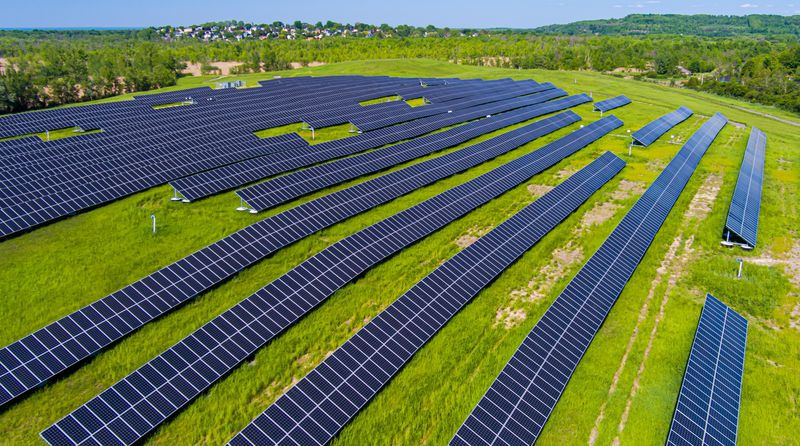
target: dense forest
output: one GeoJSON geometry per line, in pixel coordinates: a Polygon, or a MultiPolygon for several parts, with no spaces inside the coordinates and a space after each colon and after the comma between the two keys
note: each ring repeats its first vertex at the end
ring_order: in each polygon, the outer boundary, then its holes
{"type": "Polygon", "coordinates": [[[635,14],[619,19],[581,21],[562,25],[549,25],[532,30],[530,32],[565,35],[595,34],[608,35],[678,34],[683,35],[693,35],[711,37],[725,37],[751,35],[763,36],[800,35],[800,15],[790,16],[765,15],[729,16],[695,15],[671,15],[635,14]]]}
{"type": "MultiPolygon", "coordinates": [[[[404,58],[430,58],[464,64],[560,70],[591,70],[642,79],[652,78],[676,85],[778,106],[800,113],[800,49],[796,19],[783,17],[786,28],[778,35],[758,35],[752,32],[730,37],[691,36],[674,34],[612,35],[583,34],[570,35],[504,30],[471,30],[428,27],[391,27],[387,26],[295,23],[288,26],[279,22],[263,27],[237,22],[207,24],[207,28],[220,30],[221,39],[176,38],[172,26],[165,38],[164,27],[119,31],[0,31],[0,113],[22,111],[174,85],[187,63],[199,63],[204,73],[214,72],[214,62],[241,61],[235,72],[273,71],[289,68],[290,63],[333,62],[364,59],[404,58]]],[[[710,28],[720,19],[710,16],[688,16],[685,23],[707,23],[710,28]]],[[[729,29],[731,22],[742,18],[726,18],[724,29],[729,29]]],[[[634,21],[641,21],[643,16],[632,16],[634,21]]],[[[656,16],[651,21],[659,22],[663,16],[656,16]]]]}

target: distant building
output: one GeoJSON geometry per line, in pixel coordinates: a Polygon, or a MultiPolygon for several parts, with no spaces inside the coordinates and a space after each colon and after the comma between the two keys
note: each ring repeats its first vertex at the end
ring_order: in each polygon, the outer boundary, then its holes
{"type": "Polygon", "coordinates": [[[217,83],[217,89],[237,88],[242,87],[246,85],[244,81],[240,80],[235,80],[237,81],[229,81],[217,83]]]}

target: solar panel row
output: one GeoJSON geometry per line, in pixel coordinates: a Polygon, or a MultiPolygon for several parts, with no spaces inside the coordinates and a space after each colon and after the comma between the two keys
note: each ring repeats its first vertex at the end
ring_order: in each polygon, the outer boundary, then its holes
{"type": "Polygon", "coordinates": [[[567,112],[446,155],[397,171],[311,201],[247,227],[102,299],[67,316],[0,350],[0,405],[8,402],[153,319],[220,282],[276,250],[330,225],[477,164],[579,120],[577,114],[567,112]]]}
{"type": "Polygon", "coordinates": [[[669,113],[649,123],[632,134],[633,145],[648,146],[654,142],[673,127],[689,118],[694,112],[683,105],[676,110],[669,113]]]}
{"type": "Polygon", "coordinates": [[[727,240],[745,244],[751,247],[756,246],[764,169],[767,136],[757,128],[753,127],[748,142],[730,207],[723,236],[727,240]]]}
{"type": "Polygon", "coordinates": [[[534,444],[580,360],[665,220],[705,152],[728,120],[720,114],[716,114],[691,137],[627,214],[597,251],[581,269],[557,298],[530,332],[451,441],[452,445],[534,444]]]}
{"type": "Polygon", "coordinates": [[[614,117],[603,121],[594,123],[546,146],[364,229],[330,246],[247,298],[42,433],[43,439],[54,445],[99,442],[103,444],[129,444],[139,439],[262,346],[323,301],[337,290],[372,266],[522,182],[622,124],[614,117]]]}
{"type": "MultiPolygon", "coordinates": [[[[365,116],[354,117],[351,121],[360,131],[371,131],[399,123],[398,118],[401,117],[405,120],[418,119],[439,114],[446,113],[453,110],[455,105],[464,108],[521,96],[516,90],[504,90],[504,92],[487,95],[466,98],[460,101],[454,101],[429,105],[422,107],[415,107],[398,115],[392,116],[365,116]]],[[[538,93],[549,90],[556,89],[552,84],[546,83],[533,88],[530,92],[530,94],[538,93]]]]}
{"type": "MultiPolygon", "coordinates": [[[[513,99],[492,104],[473,107],[445,115],[427,118],[377,130],[349,138],[322,143],[315,146],[313,151],[288,151],[268,157],[255,158],[171,182],[179,193],[190,200],[204,197],[252,182],[257,180],[329,160],[354,154],[388,144],[420,136],[445,127],[484,117],[488,114],[493,114],[537,104],[565,95],[562,90],[550,90],[529,97],[513,99]]],[[[587,95],[577,95],[554,102],[568,108],[591,100],[587,95]]]]}
{"type": "Polygon", "coordinates": [[[690,446],[701,445],[736,446],[748,323],[746,319],[708,293],[692,347],[667,441],[668,446],[690,446]]]}
{"type": "Polygon", "coordinates": [[[461,144],[479,136],[550,113],[562,110],[573,105],[568,101],[555,101],[511,111],[473,122],[467,123],[445,131],[414,139],[403,143],[301,170],[237,191],[237,195],[253,209],[260,211],[316,191],[423,156],[461,144]]]}
{"type": "MultiPolygon", "coordinates": [[[[59,141],[45,142],[30,138],[3,143],[4,154],[0,159],[0,182],[7,193],[0,205],[0,236],[6,236],[45,222],[170,180],[292,147],[278,140],[259,141],[251,132],[260,128],[296,122],[305,115],[324,123],[346,122],[349,116],[363,116],[365,110],[356,102],[403,88],[421,90],[412,80],[380,78],[351,82],[342,86],[321,84],[321,91],[303,91],[281,92],[273,90],[255,91],[215,92],[206,99],[215,99],[218,105],[197,107],[174,107],[157,110],[136,101],[113,109],[92,106],[82,110],[44,112],[45,119],[35,113],[19,118],[0,119],[0,127],[12,133],[25,125],[36,127],[68,118],[86,128],[101,128],[104,132],[59,141]]],[[[457,87],[437,87],[433,89],[462,89],[467,96],[501,92],[504,87],[523,95],[540,87],[537,83],[483,82],[456,83],[457,87]]],[[[378,115],[388,115],[397,105],[378,104],[369,107],[378,115]]],[[[305,142],[297,140],[294,144],[305,147],[305,142]]]]}
{"type": "Polygon", "coordinates": [[[630,99],[623,95],[622,95],[602,101],[596,102],[594,105],[594,110],[597,111],[606,112],[616,108],[618,108],[631,103],[630,99]]]}
{"type": "Polygon", "coordinates": [[[625,163],[609,151],[602,156],[440,266],[395,301],[295,385],[230,441],[230,445],[301,444],[326,444],[395,375],[404,364],[474,296],[621,170],[625,163]]]}

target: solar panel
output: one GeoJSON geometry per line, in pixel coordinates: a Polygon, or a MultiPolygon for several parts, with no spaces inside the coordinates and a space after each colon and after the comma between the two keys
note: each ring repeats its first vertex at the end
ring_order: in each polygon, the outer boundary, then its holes
{"type": "Polygon", "coordinates": [[[630,99],[623,95],[622,95],[602,101],[596,102],[594,105],[594,111],[606,112],[623,106],[632,103],[630,99]]]}
{"type": "Polygon", "coordinates": [[[730,207],[723,236],[728,241],[745,244],[750,247],[756,246],[764,169],[766,142],[766,135],[757,128],[753,127],[748,142],[730,207]]]}
{"type": "Polygon", "coordinates": [[[327,444],[340,429],[356,415],[421,347],[482,289],[591,196],[598,189],[617,174],[626,163],[607,151],[601,157],[519,212],[441,265],[390,305],[255,419],[229,442],[234,446],[274,444],[327,444]]]}
{"type": "MultiPolygon", "coordinates": [[[[251,133],[256,130],[294,123],[307,119],[317,125],[330,125],[361,116],[369,109],[382,117],[403,104],[359,106],[358,102],[403,91],[411,95],[423,90],[445,97],[462,95],[473,99],[485,93],[502,95],[528,92],[543,87],[533,82],[495,81],[468,81],[423,88],[417,79],[377,77],[311,78],[282,83],[285,88],[230,89],[217,91],[202,89],[142,97],[125,103],[97,105],[39,112],[0,118],[0,133],[10,136],[78,125],[84,129],[103,129],[101,133],[47,142],[32,138],[7,141],[0,145],[0,188],[5,194],[0,205],[0,237],[16,233],[51,220],[185,176],[255,157],[272,154],[275,150],[267,150],[270,141],[260,141],[251,133]],[[187,101],[188,107],[171,107],[154,110],[151,106],[171,101],[187,101]]],[[[286,145],[272,149],[284,150],[286,145]]]]}
{"type": "Polygon", "coordinates": [[[669,113],[649,123],[632,134],[633,141],[633,145],[648,146],[654,142],[673,127],[689,118],[694,112],[683,105],[676,110],[669,113]]]}
{"type": "Polygon", "coordinates": [[[728,119],[717,113],[692,136],[625,216],[617,227],[561,293],[530,332],[451,441],[452,445],[484,445],[500,443],[517,444],[531,444],[535,442],[579,362],[608,313],[641,260],[659,229],[677,200],[700,160],[728,119]]]}
{"type": "Polygon", "coordinates": [[[396,171],[343,190],[316,199],[261,221],[237,232],[116,292],[77,311],[0,350],[0,405],[8,402],[139,327],[277,250],[312,233],[385,202],[490,159],[532,140],[580,120],[576,113],[566,112],[519,129],[425,162],[396,171]]]}
{"type": "Polygon", "coordinates": [[[588,126],[474,179],[453,188],[351,235],[313,256],[219,316],[177,344],[43,432],[42,437],[51,444],[80,442],[109,431],[129,443],[136,441],[242,361],[340,288],[374,265],[501,194],[621,125],[619,119],[607,119],[588,126]]]}
{"type": "Polygon", "coordinates": [[[440,132],[418,138],[392,146],[312,167],[275,178],[249,187],[236,192],[239,197],[253,209],[260,211],[316,191],[423,156],[461,144],[479,136],[553,112],[562,110],[572,105],[570,101],[553,101],[503,113],[440,132]]]}
{"type": "MultiPolygon", "coordinates": [[[[171,182],[178,192],[189,200],[201,198],[271,176],[337,158],[351,155],[388,144],[420,136],[445,127],[484,117],[488,114],[493,114],[537,104],[567,94],[562,90],[550,90],[530,97],[514,99],[498,103],[469,108],[446,115],[435,116],[390,127],[339,140],[331,141],[315,145],[313,151],[288,151],[268,157],[255,158],[171,182]]],[[[577,95],[554,102],[576,105],[592,100],[586,95],[577,95]]]]}
{"type": "Polygon", "coordinates": [[[667,446],[713,445],[736,446],[748,324],[747,320],[708,293],[692,347],[667,441],[667,446]]]}

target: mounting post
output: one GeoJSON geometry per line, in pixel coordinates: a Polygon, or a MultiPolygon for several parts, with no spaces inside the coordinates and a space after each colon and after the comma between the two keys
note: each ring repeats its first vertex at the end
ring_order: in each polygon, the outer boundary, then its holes
{"type": "Polygon", "coordinates": [[[737,279],[740,279],[742,274],[743,263],[743,259],[741,258],[737,258],[737,260],[739,263],[737,277],[737,279]]]}
{"type": "Polygon", "coordinates": [[[151,214],[152,224],[152,233],[155,234],[156,232],[156,216],[153,214],[151,214]]]}
{"type": "Polygon", "coordinates": [[[245,211],[249,209],[245,206],[245,205],[244,201],[240,196],[240,206],[235,209],[238,211],[245,211]]]}

